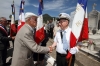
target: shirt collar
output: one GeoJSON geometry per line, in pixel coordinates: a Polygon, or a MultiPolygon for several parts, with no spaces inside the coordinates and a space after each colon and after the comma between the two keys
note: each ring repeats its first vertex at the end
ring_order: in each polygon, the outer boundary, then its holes
{"type": "Polygon", "coordinates": [[[34,28],[33,28],[28,24],[27,24],[31,31],[33,31],[34,34],[34,28]]]}
{"type": "Polygon", "coordinates": [[[61,32],[65,32],[64,31],[67,33],[69,29],[69,25],[65,30],[61,30],[61,32]]]}

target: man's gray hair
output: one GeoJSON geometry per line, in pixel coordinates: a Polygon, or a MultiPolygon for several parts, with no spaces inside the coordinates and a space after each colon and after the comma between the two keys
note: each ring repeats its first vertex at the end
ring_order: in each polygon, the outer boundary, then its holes
{"type": "Polygon", "coordinates": [[[25,22],[26,21],[32,16],[25,18],[25,22]]]}
{"type": "Polygon", "coordinates": [[[0,17],[0,22],[4,20],[5,19],[7,18],[3,17],[0,17]]]}

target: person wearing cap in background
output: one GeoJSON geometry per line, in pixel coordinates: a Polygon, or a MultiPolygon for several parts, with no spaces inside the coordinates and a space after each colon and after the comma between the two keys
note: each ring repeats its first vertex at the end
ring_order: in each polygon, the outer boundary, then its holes
{"type": "Polygon", "coordinates": [[[9,41],[15,40],[13,39],[16,37],[8,37],[8,34],[6,26],[7,28],[7,19],[4,17],[0,17],[0,53],[2,58],[0,58],[0,61],[2,61],[2,65],[1,63],[0,66],[6,66],[6,62],[7,54],[7,50],[10,46],[9,41]]]}
{"type": "Polygon", "coordinates": [[[62,30],[58,30],[56,34],[54,39],[54,43],[52,45],[53,48],[57,47],[56,48],[56,60],[57,66],[68,66],[69,62],[68,64],[69,61],[67,60],[70,60],[66,58],[68,51],[72,54],[74,55],[73,56],[72,61],[70,66],[74,66],[75,59],[75,55],[74,54],[78,52],[78,49],[81,47],[77,45],[76,47],[72,49],[71,47],[70,49],[70,38],[71,28],[69,26],[70,18],[69,14],[65,13],[60,13],[58,20],[59,21],[59,25],[61,29],[62,30]]]}
{"type": "Polygon", "coordinates": [[[14,44],[14,49],[13,53],[12,62],[11,66],[34,66],[34,61],[33,57],[34,53],[32,52],[41,53],[45,53],[52,52],[53,49],[50,47],[46,47],[40,46],[35,42],[33,37],[34,33],[34,28],[36,27],[37,23],[37,15],[33,13],[29,12],[25,13],[25,21],[26,23],[21,27],[16,36],[14,44]]]}

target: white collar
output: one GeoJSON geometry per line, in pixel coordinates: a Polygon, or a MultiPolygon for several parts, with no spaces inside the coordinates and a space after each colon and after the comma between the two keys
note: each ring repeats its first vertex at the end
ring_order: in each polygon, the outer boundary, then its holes
{"type": "Polygon", "coordinates": [[[69,25],[65,30],[61,30],[61,32],[65,32],[64,31],[67,33],[69,29],[69,25]]]}
{"type": "Polygon", "coordinates": [[[33,28],[28,24],[27,23],[28,27],[33,31],[34,34],[34,28],[33,28]]]}

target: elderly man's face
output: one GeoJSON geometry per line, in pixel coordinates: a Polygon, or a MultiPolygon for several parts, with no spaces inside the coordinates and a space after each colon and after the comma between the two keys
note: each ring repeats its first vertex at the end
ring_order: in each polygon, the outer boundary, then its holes
{"type": "Polygon", "coordinates": [[[60,25],[61,29],[66,29],[64,28],[68,27],[69,23],[68,20],[64,19],[60,19],[59,22],[59,27],[60,25]]]}
{"type": "Polygon", "coordinates": [[[32,27],[36,27],[37,25],[37,17],[33,16],[30,18],[30,23],[32,27]]]}
{"type": "Polygon", "coordinates": [[[6,19],[3,19],[1,23],[3,26],[7,26],[8,22],[6,19]]]}

